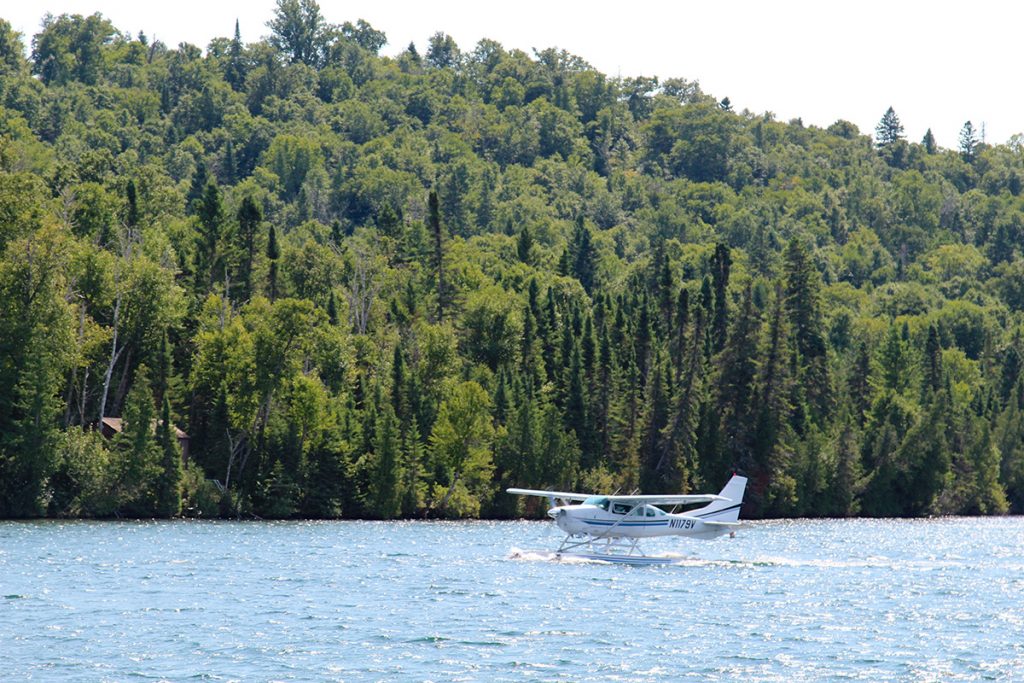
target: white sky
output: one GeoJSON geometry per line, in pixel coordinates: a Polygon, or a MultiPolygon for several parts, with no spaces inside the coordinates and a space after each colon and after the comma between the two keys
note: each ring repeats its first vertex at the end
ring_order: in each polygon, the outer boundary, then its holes
{"type": "MultiPolygon", "coordinates": [[[[955,148],[961,125],[970,119],[979,130],[984,123],[988,143],[1001,143],[1024,130],[1024,90],[1020,85],[1020,36],[1024,23],[1024,3],[1002,0],[912,2],[905,0],[694,0],[618,2],[566,0],[459,1],[319,0],[323,15],[332,24],[364,18],[389,37],[383,53],[396,54],[413,40],[423,54],[429,36],[440,29],[452,35],[465,52],[486,36],[511,49],[558,47],[578,55],[609,75],[675,77],[699,81],[704,91],[720,99],[728,95],[736,110],[772,111],[780,121],[800,116],[806,124],[826,126],[842,117],[870,134],[888,106],[894,106],[911,141],[918,141],[930,126],[940,145],[955,148]]],[[[204,48],[213,36],[231,36],[237,16],[245,42],[264,36],[275,1],[176,0],[167,3],[142,0],[0,0],[0,16],[11,22],[29,44],[44,13],[104,13],[121,31],[145,33],[173,46],[185,40],[204,48]]]]}

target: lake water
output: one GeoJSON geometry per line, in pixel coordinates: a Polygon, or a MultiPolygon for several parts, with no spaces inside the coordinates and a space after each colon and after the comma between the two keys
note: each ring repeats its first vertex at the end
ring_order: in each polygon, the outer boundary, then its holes
{"type": "Polygon", "coordinates": [[[956,519],[917,521],[789,521],[753,523],[734,537],[702,542],[677,538],[648,543],[647,551],[684,553],[679,566],[642,567],[556,562],[530,550],[551,550],[560,540],[551,523],[331,522],[261,523],[197,522],[0,522],[0,673],[3,680],[209,680],[620,681],[1024,680],[1024,518],[956,519]]]}

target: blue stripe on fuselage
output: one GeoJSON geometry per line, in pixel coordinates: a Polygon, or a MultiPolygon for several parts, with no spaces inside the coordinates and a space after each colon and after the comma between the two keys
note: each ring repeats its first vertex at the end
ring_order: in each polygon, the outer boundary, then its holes
{"type": "Polygon", "coordinates": [[[607,521],[585,520],[581,520],[588,524],[596,525],[613,526],[666,526],[670,523],[668,521],[654,522],[621,522],[607,521]]]}

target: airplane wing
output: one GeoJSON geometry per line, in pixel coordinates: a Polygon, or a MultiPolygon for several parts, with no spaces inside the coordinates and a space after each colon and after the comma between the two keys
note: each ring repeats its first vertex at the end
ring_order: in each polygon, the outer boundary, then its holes
{"type": "Polygon", "coordinates": [[[550,491],[514,488],[508,488],[507,493],[518,495],[524,495],[575,501],[583,501],[594,496],[594,494],[590,494],[550,491]]]}
{"type": "Polygon", "coordinates": [[[615,495],[605,496],[609,501],[637,505],[644,504],[659,505],[678,505],[700,503],[707,503],[715,501],[725,501],[730,499],[714,494],[693,494],[689,495],[615,495]]]}
{"type": "MultiPolygon", "coordinates": [[[[617,495],[599,496],[613,502],[634,505],[646,504],[657,505],[678,505],[702,503],[708,503],[714,501],[725,501],[730,499],[718,495],[710,494],[690,494],[688,495],[617,495]]],[[[582,501],[600,494],[589,494],[528,489],[510,488],[506,491],[511,494],[536,496],[563,500],[582,501]]]]}

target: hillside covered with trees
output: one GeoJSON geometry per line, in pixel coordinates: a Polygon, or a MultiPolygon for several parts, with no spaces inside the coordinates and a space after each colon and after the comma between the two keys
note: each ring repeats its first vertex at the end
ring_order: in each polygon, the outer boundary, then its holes
{"type": "Polygon", "coordinates": [[[556,48],[528,54],[488,41],[462,47],[442,33],[393,57],[380,56],[386,35],[363,21],[330,24],[313,0],[279,0],[265,38],[247,43],[239,35],[175,47],[122,33],[101,15],[46,16],[37,35],[23,38],[0,20],[0,516],[505,517],[523,513],[522,502],[501,493],[508,486],[656,492],[716,491],[734,469],[751,477],[745,517],[1024,513],[1024,253],[1024,138],[987,146],[967,123],[956,151],[907,140],[892,108],[870,133],[841,120],[823,130],[731,108],[683,78],[611,78],[556,48]],[[108,440],[95,426],[108,416],[123,418],[123,431],[108,440]],[[172,423],[191,437],[184,468],[172,423]]]}

